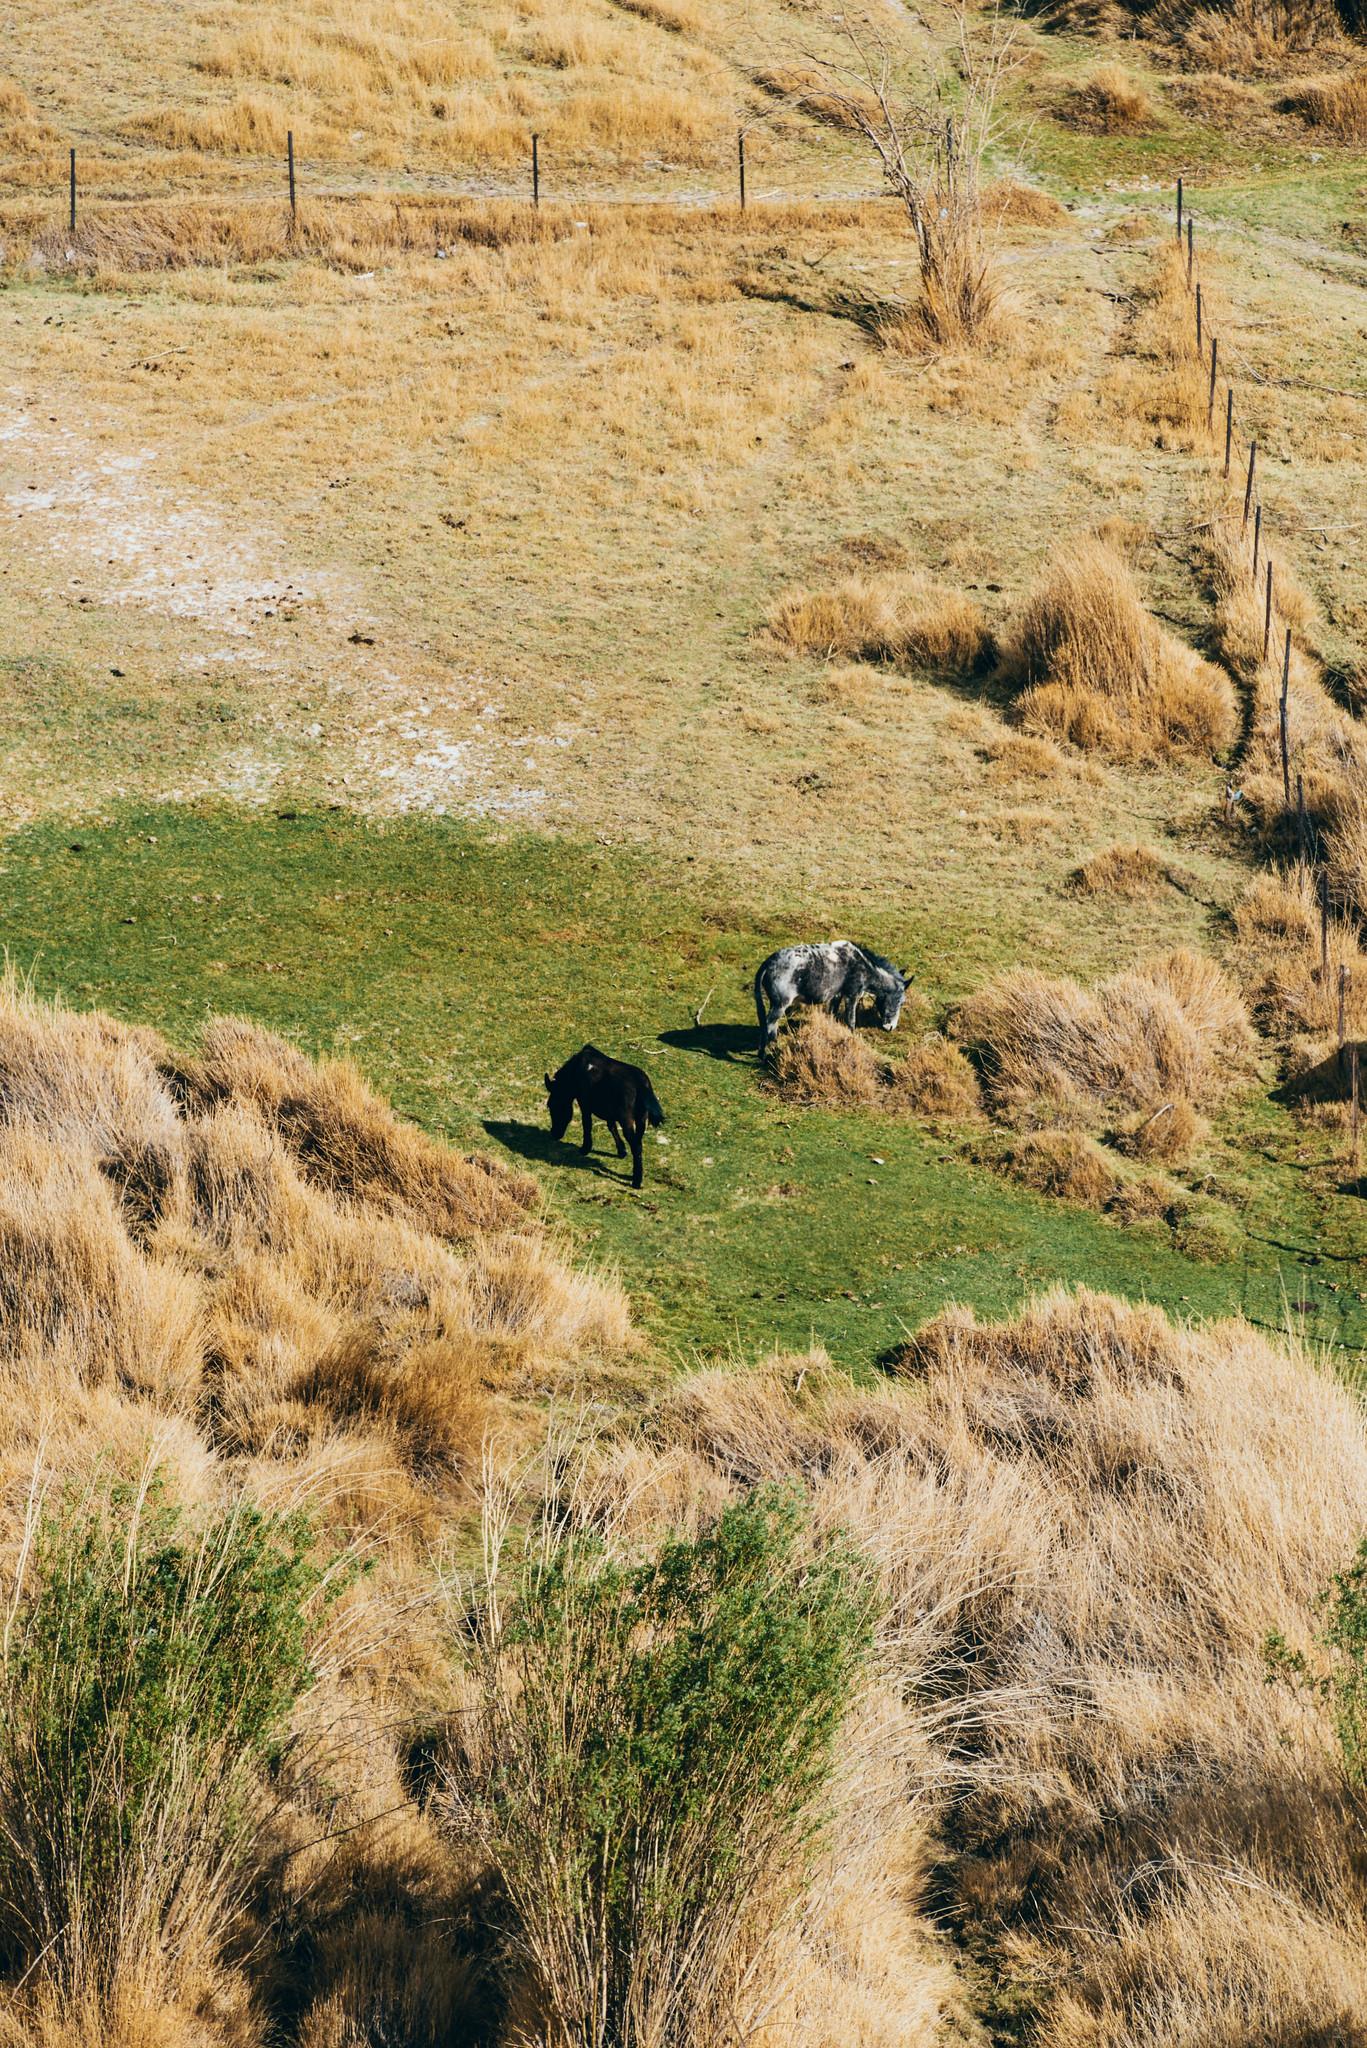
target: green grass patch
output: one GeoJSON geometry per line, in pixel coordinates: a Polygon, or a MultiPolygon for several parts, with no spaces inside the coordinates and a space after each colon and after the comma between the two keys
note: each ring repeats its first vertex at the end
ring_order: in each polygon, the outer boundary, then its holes
{"type": "MultiPolygon", "coordinates": [[[[761,916],[728,903],[693,870],[622,850],[528,836],[491,839],[446,818],[369,825],[344,812],[292,815],[164,808],[77,829],[41,824],[8,839],[2,856],[9,954],[42,991],[154,1024],[187,1041],[209,1013],[237,1010],[317,1051],[351,1056],[406,1114],[460,1145],[489,1145],[533,1167],[583,1255],[621,1271],[646,1326],[673,1357],[719,1356],[818,1339],[842,1362],[859,1367],[951,1299],[997,1315],[1054,1279],[1148,1297],[1181,1316],[1245,1309],[1277,1327],[1300,1300],[1312,1334],[1367,1343],[1367,1311],[1350,1283],[1359,1204],[1325,1192],[1330,1135],[1304,1132],[1258,1095],[1218,1135],[1240,1237],[1234,1257],[1218,1265],[1180,1256],[1161,1226],[1124,1227],[1009,1185],[966,1160],[955,1137],[875,1114],[791,1110],[758,1084],[749,979],[774,943],[824,929],[817,913],[777,901],[761,916]],[[645,1192],[634,1197],[603,1133],[591,1160],[548,1138],[542,1076],[587,1038],[649,1069],[666,1110],[665,1144],[649,1144],[645,1192]],[[712,989],[700,1030],[693,1013],[712,989]]],[[[980,938],[918,907],[872,919],[864,937],[909,960],[928,995],[942,997],[941,975],[992,971],[980,938]]]]}

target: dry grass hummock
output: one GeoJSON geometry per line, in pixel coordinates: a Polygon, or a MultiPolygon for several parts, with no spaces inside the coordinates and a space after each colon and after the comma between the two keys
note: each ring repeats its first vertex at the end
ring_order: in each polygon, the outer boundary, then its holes
{"type": "Polygon", "coordinates": [[[1149,1163],[1167,1166],[1185,1165],[1193,1150],[1208,1136],[1209,1126],[1186,1100],[1179,1096],[1143,1114],[1135,1113],[1124,1119],[1108,1137],[1115,1148],[1127,1156],[1149,1163]]]}
{"type": "Polygon", "coordinates": [[[801,589],[788,592],[770,611],[767,630],[777,643],[792,652],[817,655],[825,659],[854,659],[957,673],[968,673],[991,659],[995,648],[981,611],[974,601],[916,572],[891,572],[867,577],[851,577],[830,588],[812,593],[801,589]]]}
{"type": "Polygon", "coordinates": [[[1104,134],[1131,134],[1141,132],[1152,125],[1155,115],[1154,105],[1147,92],[1120,65],[1109,63],[1100,66],[1082,83],[1070,91],[1059,109],[1060,117],[1070,126],[1090,132],[1104,134]]]}
{"type": "Polygon", "coordinates": [[[1346,914],[1345,899],[1331,892],[1327,928],[1323,929],[1319,875],[1306,864],[1297,863],[1255,876],[1234,908],[1238,967],[1254,1013],[1263,1028],[1281,1039],[1337,1037],[1340,987],[1344,992],[1344,1023],[1348,1036],[1367,1036],[1367,954],[1363,951],[1356,919],[1346,914]]]}
{"type": "MultiPolygon", "coordinates": [[[[857,1388],[820,1358],[776,1359],[747,1372],[709,1371],[671,1387],[654,1421],[650,1448],[622,1458],[603,1481],[634,1517],[687,1493],[715,1500],[767,1480],[800,1479],[823,1526],[848,1530],[880,1566],[891,1680],[916,1705],[918,1736],[901,1758],[913,1831],[900,1835],[912,1898],[932,1883],[940,1911],[974,1930],[975,1953],[991,1955],[999,1992],[1050,2048],[1171,2048],[1193,2042],[1357,2042],[1367,2026],[1361,1797],[1346,1784],[1327,1719],[1266,1681],[1265,1637],[1280,1628],[1295,1649],[1313,1638],[1319,1593],[1352,1556],[1367,1521],[1367,1431],[1358,1400],[1311,1357],[1239,1323],[1179,1330],[1156,1311],[1086,1292],[1048,1295],[1001,1324],[950,1309],[901,1347],[886,1386],[857,1388]]],[[[888,1723],[845,1733],[850,1782],[881,1786],[888,1723]]],[[[793,1931],[798,1979],[830,1941],[818,1908],[793,1931]]],[[[888,2030],[820,2034],[863,2044],[946,2038],[889,2017],[888,2030]]]]}
{"type": "Polygon", "coordinates": [[[863,1036],[815,1008],[782,1026],[772,1052],[770,1074],[774,1086],[785,1099],[811,1107],[881,1110],[947,1120],[965,1120],[980,1113],[981,1097],[976,1075],[960,1048],[938,1034],[928,1033],[902,1057],[881,1059],[863,1036]]]}
{"type": "Polygon", "coordinates": [[[1153,849],[1137,844],[1108,847],[1082,863],[1069,878],[1069,885],[1079,894],[1136,898],[1151,897],[1176,884],[1171,867],[1153,849]]]}
{"type": "Polygon", "coordinates": [[[1213,962],[1184,950],[1140,969],[1120,974],[1090,989],[1025,968],[1006,975],[963,1004],[952,1023],[956,1035],[976,1057],[990,1104],[997,1113],[1018,1122],[1089,1124],[1108,1112],[1135,1110],[1146,1113],[1175,1098],[1205,1106],[1217,1101],[1250,1071],[1253,1041],[1247,1013],[1231,982],[1213,962]]]}
{"type": "Polygon", "coordinates": [[[1367,143],[1367,68],[1302,85],[1279,103],[1285,110],[1297,113],[1312,127],[1326,131],[1337,139],[1350,143],[1367,143]]]}
{"type": "Polygon", "coordinates": [[[1227,750],[1237,734],[1237,704],[1230,678],[1163,630],[1144,608],[1129,567],[1099,539],[1079,541],[1025,605],[1004,655],[1003,672],[1016,688],[1015,715],[1027,729],[1120,759],[1143,761],[1181,753],[1208,759],[1227,750]]]}

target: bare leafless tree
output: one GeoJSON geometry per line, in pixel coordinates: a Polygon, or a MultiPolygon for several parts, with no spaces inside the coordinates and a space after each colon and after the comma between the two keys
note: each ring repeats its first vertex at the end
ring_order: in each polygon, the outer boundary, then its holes
{"type": "Polygon", "coordinates": [[[886,184],[903,204],[917,241],[921,297],[905,316],[915,338],[932,348],[977,341],[991,328],[1001,298],[983,205],[984,162],[1001,135],[1001,90],[1015,61],[1015,25],[994,12],[985,17],[962,6],[955,12],[951,38],[936,37],[915,15],[907,17],[923,30],[930,56],[928,85],[918,87],[909,81],[907,50],[879,20],[852,12],[830,17],[844,47],[841,57],[809,55],[824,101],[840,110],[841,125],[862,136],[879,160],[886,184]]]}

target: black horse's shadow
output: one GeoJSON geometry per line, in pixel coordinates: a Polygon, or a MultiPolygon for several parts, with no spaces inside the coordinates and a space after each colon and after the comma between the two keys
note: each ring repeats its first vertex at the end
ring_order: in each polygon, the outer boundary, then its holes
{"type": "Polygon", "coordinates": [[[610,1180],[631,1182],[631,1162],[628,1156],[624,1163],[626,1172],[614,1171],[611,1154],[584,1154],[576,1136],[556,1140],[546,1127],[513,1120],[484,1119],[482,1124],[486,1134],[496,1142],[524,1159],[587,1171],[610,1180]]]}
{"type": "Polygon", "coordinates": [[[677,1049],[701,1054],[720,1061],[733,1062],[742,1056],[753,1062],[757,1035],[755,1026],[725,1022],[663,1032],[659,1036],[660,1043],[677,1049]]]}

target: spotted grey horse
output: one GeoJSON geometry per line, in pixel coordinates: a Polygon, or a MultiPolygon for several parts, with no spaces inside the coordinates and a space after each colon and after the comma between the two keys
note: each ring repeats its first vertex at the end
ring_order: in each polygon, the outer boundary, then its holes
{"type": "Polygon", "coordinates": [[[872,998],[881,1027],[888,1032],[897,1028],[910,976],[883,957],[845,939],[830,942],[791,945],[768,956],[755,975],[754,991],[760,1030],[760,1054],[771,1045],[784,1015],[796,1003],[822,1006],[853,1028],[862,999],[872,998]]]}

